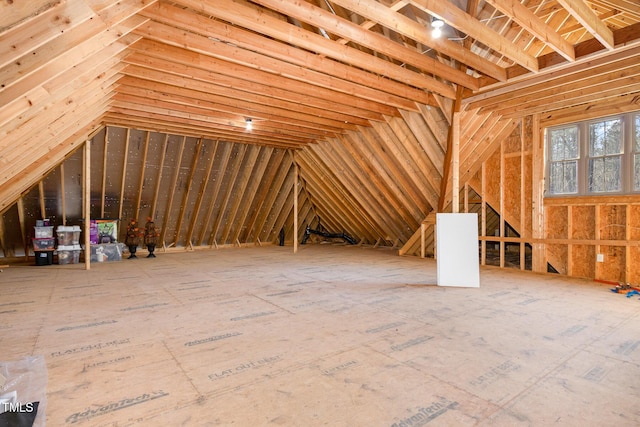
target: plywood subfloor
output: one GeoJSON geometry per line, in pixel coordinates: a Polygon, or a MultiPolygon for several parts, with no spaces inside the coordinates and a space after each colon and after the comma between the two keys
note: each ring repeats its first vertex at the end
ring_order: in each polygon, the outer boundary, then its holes
{"type": "Polygon", "coordinates": [[[88,272],[81,265],[13,266],[0,274],[0,360],[16,360],[29,355],[44,355],[48,369],[47,426],[263,426],[535,426],[558,425],[593,426],[638,426],[640,420],[640,300],[611,293],[606,285],[555,276],[482,268],[480,289],[437,287],[434,260],[397,256],[389,250],[346,246],[308,245],[294,256],[291,247],[245,248],[164,254],[157,257],[93,265],[88,272]]]}

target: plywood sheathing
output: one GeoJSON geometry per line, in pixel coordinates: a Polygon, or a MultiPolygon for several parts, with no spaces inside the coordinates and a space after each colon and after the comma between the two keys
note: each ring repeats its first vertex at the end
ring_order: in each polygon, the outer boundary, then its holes
{"type": "Polygon", "coordinates": [[[391,250],[344,246],[316,245],[302,247],[296,256],[288,248],[268,247],[158,254],[158,258],[94,264],[89,272],[69,266],[17,266],[3,272],[0,345],[6,361],[34,354],[44,355],[48,370],[47,425],[107,426],[112,424],[219,425],[397,425],[416,418],[446,425],[513,425],[525,421],[537,425],[568,419],[587,425],[637,425],[640,420],[636,391],[638,341],[636,324],[640,311],[639,301],[609,292],[609,286],[588,281],[489,268],[481,268],[482,287],[473,290],[436,287],[435,261],[396,256],[391,250]]]}

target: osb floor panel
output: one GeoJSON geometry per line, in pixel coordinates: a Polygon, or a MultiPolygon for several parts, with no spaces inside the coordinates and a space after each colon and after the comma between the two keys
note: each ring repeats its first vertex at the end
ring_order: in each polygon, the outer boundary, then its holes
{"type": "Polygon", "coordinates": [[[609,292],[609,286],[587,281],[483,267],[480,288],[437,288],[435,261],[397,256],[390,250],[343,246],[305,245],[294,255],[291,247],[244,248],[180,253],[158,253],[158,257],[92,265],[90,272],[81,265],[15,266],[0,272],[0,361],[17,360],[30,355],[44,355],[48,369],[47,426],[368,426],[635,426],[640,425],[640,300],[609,292]]]}

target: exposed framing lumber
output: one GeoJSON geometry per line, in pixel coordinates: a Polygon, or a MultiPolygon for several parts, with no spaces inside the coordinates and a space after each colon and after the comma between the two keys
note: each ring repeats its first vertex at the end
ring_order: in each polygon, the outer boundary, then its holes
{"type": "Polygon", "coordinates": [[[156,211],[157,207],[157,203],[160,191],[162,182],[162,174],[164,166],[167,149],[168,148],[169,134],[165,134],[164,140],[161,149],[161,157],[159,163],[158,171],[155,180],[156,183],[151,203],[150,210],[150,214],[154,219],[157,215],[156,211]]]}
{"type": "Polygon", "coordinates": [[[368,147],[359,139],[357,134],[348,134],[341,138],[342,146],[346,151],[345,155],[354,160],[354,166],[368,178],[365,182],[372,192],[379,191],[386,204],[393,211],[406,222],[410,224],[415,221],[415,212],[411,212],[413,203],[408,203],[408,200],[402,201],[402,192],[395,182],[389,178],[384,167],[381,167],[374,155],[369,152],[364,152],[368,147]]]}
{"type": "Polygon", "coordinates": [[[425,176],[421,183],[413,179],[416,175],[412,175],[410,171],[404,168],[401,162],[402,153],[399,149],[397,144],[393,144],[390,138],[386,138],[387,133],[381,124],[379,127],[374,125],[372,129],[366,128],[362,128],[357,138],[362,140],[361,146],[363,151],[366,148],[372,151],[374,159],[379,159],[380,165],[380,173],[388,173],[391,179],[402,188],[401,193],[416,206],[416,208],[425,210],[422,216],[426,216],[426,211],[436,203],[437,199],[437,192],[431,185],[427,185],[429,179],[425,176]]]}
{"type": "Polygon", "coordinates": [[[100,218],[105,218],[106,188],[107,178],[108,162],[109,136],[110,128],[106,126],[105,130],[105,134],[103,144],[103,157],[102,168],[101,189],[100,214],[100,218]]]}
{"type": "Polygon", "coordinates": [[[299,206],[298,207],[299,201],[298,202],[299,192],[299,166],[295,158],[295,152],[291,152],[292,160],[294,167],[294,182],[293,201],[294,205],[293,212],[293,250],[294,254],[298,252],[298,246],[299,220],[298,216],[299,206]]]}
{"type": "MultiPolygon", "coordinates": [[[[392,98],[380,98],[382,94],[381,89],[386,93],[396,95],[397,99],[404,98],[425,104],[431,104],[432,98],[422,90],[416,89],[365,71],[359,70],[342,63],[323,56],[316,55],[303,49],[294,49],[278,40],[266,39],[250,31],[245,30],[238,26],[229,26],[218,20],[214,20],[190,13],[180,8],[163,3],[159,3],[146,9],[143,14],[159,22],[181,27],[186,30],[192,30],[198,27],[198,32],[214,39],[230,43],[250,51],[258,52],[285,62],[290,63],[344,80],[361,87],[375,89],[371,94],[378,93],[372,100],[379,98],[382,103],[390,105],[396,105],[392,98]]],[[[229,71],[236,72],[231,75],[241,75],[236,67],[231,67],[229,71]]],[[[300,81],[308,80],[308,77],[300,81]]]]}
{"type": "MultiPolygon", "coordinates": [[[[236,242],[237,238],[231,239],[232,230],[237,220],[239,210],[243,200],[247,202],[246,207],[248,208],[250,204],[250,194],[249,183],[252,179],[258,158],[262,150],[271,149],[269,148],[254,146],[248,146],[243,161],[240,165],[240,170],[238,175],[234,182],[233,193],[229,192],[229,196],[234,196],[233,200],[229,199],[232,203],[228,210],[226,221],[219,241],[223,244],[236,242]]],[[[259,167],[258,175],[264,171],[263,167],[259,167]]],[[[259,181],[259,176],[254,177],[259,181]]]]}
{"type": "Polygon", "coordinates": [[[434,79],[428,77],[391,64],[387,61],[365,53],[356,49],[329,40],[318,34],[314,34],[295,26],[284,23],[277,19],[264,14],[257,9],[233,0],[218,0],[215,5],[191,0],[179,0],[177,3],[194,9],[205,14],[229,21],[242,26],[251,28],[258,23],[263,30],[265,34],[276,39],[292,43],[304,49],[310,50],[340,61],[345,61],[352,65],[418,87],[436,92],[446,97],[453,98],[455,93],[450,87],[434,79]]]}
{"type": "Polygon", "coordinates": [[[181,140],[176,158],[176,164],[174,167],[174,172],[170,186],[169,193],[168,191],[169,196],[167,204],[165,209],[164,220],[161,231],[160,240],[164,244],[166,241],[166,233],[168,229],[169,225],[169,221],[171,214],[172,206],[174,201],[174,197],[176,193],[176,188],[179,176],[180,168],[182,163],[182,159],[187,137],[183,136],[181,140]]]}
{"type": "Polygon", "coordinates": [[[60,173],[60,193],[62,212],[62,225],[66,225],[66,199],[65,176],[65,170],[64,163],[61,163],[59,167],[60,173]]]}
{"type": "MultiPolygon", "coordinates": [[[[145,39],[133,45],[132,49],[136,54],[124,60],[140,68],[126,73],[168,83],[184,88],[200,90],[204,92],[214,88],[224,96],[232,99],[240,97],[252,102],[263,101],[256,106],[260,112],[264,107],[264,100],[269,100],[273,106],[279,106],[286,110],[297,111],[289,106],[288,102],[301,103],[303,95],[310,97],[302,103],[302,111],[313,115],[324,110],[340,112],[345,115],[367,118],[377,118],[374,113],[394,114],[395,108],[415,109],[415,103],[395,95],[364,87],[336,78],[325,78],[314,81],[309,79],[304,68],[300,66],[284,66],[267,57],[258,57],[250,56],[240,63],[234,61],[233,55],[237,53],[233,50],[224,55],[219,52],[214,56],[196,47],[202,44],[209,48],[210,41],[206,39],[187,40],[195,45],[189,52],[169,43],[171,34],[163,38],[145,39]],[[283,77],[291,74],[301,76],[297,81],[283,77]],[[188,86],[183,84],[179,76],[187,77],[188,86]],[[357,109],[365,110],[360,113],[357,109]]],[[[269,109],[262,114],[270,114],[269,109]]],[[[190,91],[181,91],[189,95],[190,91]]]]}
{"type": "Polygon", "coordinates": [[[583,1],[557,0],[559,4],[563,7],[579,22],[608,50],[614,50],[614,37],[612,32],[606,25],[587,4],[587,3],[583,1]]]}
{"type": "Polygon", "coordinates": [[[460,114],[454,111],[451,128],[451,139],[452,143],[451,148],[452,186],[452,213],[458,213],[460,208],[459,194],[460,192],[460,114]]]}
{"type": "Polygon", "coordinates": [[[575,61],[575,51],[573,46],[568,42],[553,28],[547,24],[528,8],[519,2],[510,0],[485,0],[490,4],[510,17],[521,26],[547,44],[566,59],[571,62],[575,61]]]}
{"type": "Polygon", "coordinates": [[[260,217],[261,212],[268,212],[273,205],[266,203],[272,191],[277,191],[281,186],[277,184],[279,175],[284,168],[283,161],[289,150],[275,149],[267,160],[268,164],[264,174],[260,182],[260,186],[256,191],[256,195],[254,202],[253,211],[246,222],[246,229],[238,236],[242,241],[249,242],[257,242],[259,234],[257,229],[262,227],[260,217]]]}
{"type": "MultiPolygon", "coordinates": [[[[332,146],[324,145],[318,146],[317,152],[329,162],[336,167],[335,177],[340,180],[344,187],[351,189],[352,197],[365,209],[383,226],[388,236],[402,236],[404,232],[399,225],[391,221],[391,210],[385,197],[379,189],[375,188],[372,184],[369,177],[365,177],[360,169],[351,168],[349,163],[346,162],[342,146],[338,144],[332,146]]],[[[346,219],[341,222],[346,222],[346,219]]]]}
{"type": "MultiPolygon", "coordinates": [[[[176,247],[180,241],[180,236],[182,229],[182,225],[187,211],[184,207],[188,206],[188,202],[193,184],[193,179],[196,171],[196,167],[199,161],[204,139],[201,136],[196,143],[196,148],[190,168],[186,184],[186,190],[184,191],[181,206],[182,208],[177,219],[175,229],[174,240],[176,247]]],[[[185,247],[187,247],[190,241],[186,241],[185,247]]],[[[176,170],[179,171],[180,167],[176,170]]]]}
{"type": "Polygon", "coordinates": [[[220,144],[219,139],[213,142],[212,150],[210,157],[198,196],[195,205],[186,237],[185,238],[185,246],[189,246],[193,247],[192,239],[196,224],[200,216],[200,212],[203,201],[206,194],[206,190],[210,182],[211,174],[215,160],[218,148],[220,144]]]}
{"type": "MultiPolygon", "coordinates": [[[[532,229],[532,238],[541,240],[545,238],[544,191],[544,138],[543,131],[540,126],[540,115],[536,114],[532,116],[532,127],[533,131],[532,138],[532,229]]],[[[546,246],[542,243],[534,243],[532,246],[532,268],[534,272],[546,272],[546,246]]]]}
{"type": "MultiPolygon", "coordinates": [[[[521,122],[520,143],[519,151],[520,165],[520,198],[519,202],[520,206],[520,216],[519,233],[521,237],[530,237],[530,229],[527,228],[525,219],[526,217],[525,211],[526,207],[526,196],[531,196],[526,193],[526,179],[525,174],[526,170],[525,163],[526,158],[525,147],[526,130],[525,127],[525,122],[524,118],[521,122]]],[[[520,254],[520,258],[519,262],[521,271],[526,269],[526,247],[524,242],[521,242],[519,250],[520,254]]]]}
{"type": "MultiPolygon", "coordinates": [[[[399,216],[408,224],[425,215],[428,204],[427,198],[419,194],[419,190],[415,189],[416,194],[414,194],[414,187],[400,171],[394,163],[387,160],[387,153],[378,142],[363,137],[364,131],[359,134],[350,134],[343,140],[351,142],[348,146],[353,157],[360,164],[362,169],[376,181],[379,188],[384,189],[385,193],[399,216]]],[[[366,132],[369,136],[372,132],[366,132]]]]}
{"type": "Polygon", "coordinates": [[[84,168],[83,172],[83,214],[84,222],[83,226],[84,248],[84,266],[85,270],[90,270],[91,266],[91,241],[90,237],[91,221],[91,140],[86,140],[84,144],[83,157],[83,164],[84,168]]]}
{"type": "Polygon", "coordinates": [[[506,71],[502,68],[480,56],[474,54],[452,41],[445,39],[433,38],[423,25],[393,10],[393,6],[387,7],[382,3],[371,0],[334,0],[333,2],[341,5],[371,20],[421,43],[437,50],[443,54],[455,59],[480,72],[501,81],[506,80],[506,71]]]}
{"type": "Polygon", "coordinates": [[[142,156],[142,160],[140,166],[140,176],[136,200],[134,208],[134,212],[137,219],[140,213],[141,199],[145,181],[145,175],[149,145],[151,133],[150,131],[145,131],[146,135],[143,150],[142,156]]]}
{"type": "MultiPolygon", "coordinates": [[[[255,209],[255,205],[259,203],[260,196],[258,192],[267,172],[267,168],[273,155],[274,147],[259,147],[258,158],[249,178],[247,185],[243,194],[243,203],[244,209],[240,210],[240,214],[235,216],[235,224],[245,224],[248,228],[247,218],[250,209],[255,209]]],[[[239,241],[243,231],[242,227],[237,226],[231,237],[231,241],[239,241]]],[[[244,238],[243,242],[248,243],[244,238]]]]}
{"type": "Polygon", "coordinates": [[[28,256],[29,252],[29,243],[27,239],[26,231],[25,218],[26,216],[23,197],[20,197],[16,203],[18,215],[18,220],[21,239],[25,255],[25,260],[28,256]]]}
{"type": "MultiPolygon", "coordinates": [[[[197,247],[203,245],[204,238],[209,226],[213,212],[214,214],[215,203],[221,190],[223,178],[223,174],[218,175],[213,188],[210,192],[211,193],[210,202],[205,215],[205,221],[198,239],[197,247]]],[[[221,163],[218,171],[223,171],[227,170],[233,146],[231,143],[221,142],[217,143],[223,145],[220,153],[221,163]]],[[[212,246],[212,240],[209,241],[209,246],[212,246]]]]}
{"type": "Polygon", "coordinates": [[[414,188],[423,197],[414,200],[426,199],[429,207],[433,207],[437,205],[438,189],[442,178],[438,175],[437,171],[432,165],[431,160],[425,158],[424,153],[419,153],[415,141],[415,137],[407,138],[405,130],[399,121],[388,119],[387,123],[371,123],[376,135],[376,140],[383,151],[388,151],[386,164],[391,162],[396,166],[397,176],[404,176],[407,183],[406,188],[414,188]],[[402,159],[412,159],[412,161],[404,163],[402,159]],[[394,129],[398,131],[397,135],[394,129]]]}
{"type": "Polygon", "coordinates": [[[118,214],[118,219],[122,219],[123,213],[123,206],[125,190],[126,180],[126,175],[128,160],[130,137],[131,129],[127,128],[126,131],[124,151],[122,164],[123,166],[121,179],[119,203],[118,214]]]}
{"type": "MultiPolygon", "coordinates": [[[[505,186],[506,182],[505,171],[505,144],[504,140],[500,140],[500,168],[499,204],[499,236],[502,238],[507,237],[505,233],[506,229],[505,224],[506,223],[505,216],[505,186]]],[[[499,263],[501,268],[504,268],[505,264],[505,243],[502,239],[499,243],[500,259],[499,263]]]]}
{"type": "Polygon", "coordinates": [[[445,22],[489,47],[502,54],[531,71],[537,72],[539,68],[537,59],[521,50],[510,41],[502,36],[483,25],[475,18],[462,10],[447,0],[411,0],[410,3],[432,15],[439,17],[445,22]]]}
{"type": "MultiPolygon", "coordinates": [[[[316,26],[322,27],[323,29],[374,51],[416,67],[424,72],[429,72],[443,79],[474,90],[479,87],[477,79],[441,63],[435,59],[426,56],[419,52],[392,41],[380,34],[366,30],[357,25],[330,12],[306,2],[297,3],[284,0],[254,0],[258,3],[287,15],[316,26]]],[[[433,86],[424,89],[430,89],[445,96],[440,88],[433,86]]],[[[447,50],[453,53],[453,49],[447,50]]]]}
{"type": "MultiPolygon", "coordinates": [[[[304,175],[305,187],[311,200],[316,207],[318,217],[325,227],[343,227],[350,213],[353,219],[351,223],[356,235],[373,241],[377,237],[382,237],[387,234],[372,216],[371,212],[362,207],[349,193],[333,170],[325,165],[322,154],[317,152],[317,146],[312,149],[307,148],[299,153],[297,158],[304,175]]],[[[353,230],[345,230],[350,232],[353,230]]]]}
{"type": "Polygon", "coordinates": [[[238,152],[230,166],[231,171],[232,171],[228,182],[232,184],[227,187],[219,208],[210,237],[210,246],[214,242],[221,244],[225,244],[225,240],[218,241],[216,238],[221,231],[220,227],[224,218],[230,201],[233,194],[233,183],[237,182],[237,177],[240,172],[242,164],[247,153],[249,146],[241,145],[238,152]]]}
{"type": "Polygon", "coordinates": [[[481,193],[480,195],[482,200],[481,211],[481,265],[486,265],[487,251],[486,240],[484,239],[487,235],[487,203],[486,199],[487,191],[486,161],[483,161],[481,167],[481,193]]]}
{"type": "Polygon", "coordinates": [[[42,180],[41,179],[38,183],[38,195],[39,199],[40,215],[41,218],[47,218],[44,191],[44,185],[42,180]]]}
{"type": "MultiPolygon", "coordinates": [[[[286,187],[286,183],[291,171],[292,167],[290,156],[286,155],[288,151],[280,149],[278,155],[275,159],[275,163],[274,167],[276,171],[271,183],[266,187],[270,190],[265,190],[267,193],[264,198],[263,205],[269,208],[263,209],[261,214],[256,214],[255,224],[250,231],[255,241],[270,241],[275,239],[280,230],[269,227],[269,218],[275,216],[275,212],[282,209],[281,205],[277,204],[277,198],[280,191],[286,187]]],[[[250,237],[245,240],[249,241],[250,237]]]]}

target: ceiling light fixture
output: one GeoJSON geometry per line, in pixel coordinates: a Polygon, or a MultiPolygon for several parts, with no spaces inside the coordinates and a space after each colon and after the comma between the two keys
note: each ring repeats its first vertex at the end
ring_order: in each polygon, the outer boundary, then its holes
{"type": "Polygon", "coordinates": [[[253,127],[252,120],[251,118],[248,118],[245,120],[246,124],[246,129],[247,131],[251,131],[253,127]]]}
{"type": "Polygon", "coordinates": [[[443,20],[434,17],[431,23],[432,29],[432,37],[435,38],[439,38],[442,34],[442,28],[444,25],[444,21],[441,21],[443,20]]]}

